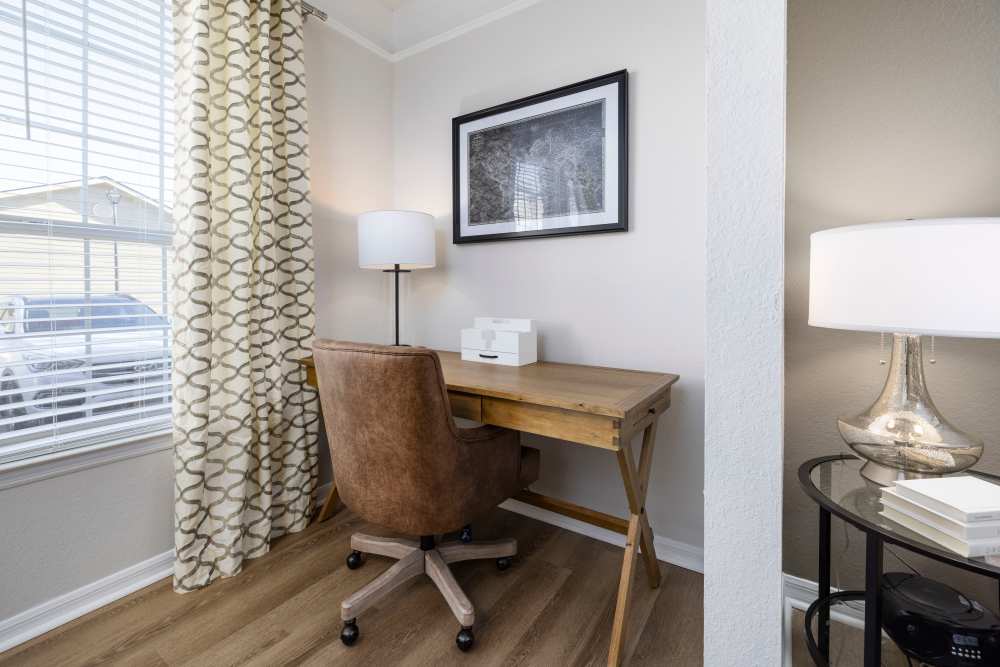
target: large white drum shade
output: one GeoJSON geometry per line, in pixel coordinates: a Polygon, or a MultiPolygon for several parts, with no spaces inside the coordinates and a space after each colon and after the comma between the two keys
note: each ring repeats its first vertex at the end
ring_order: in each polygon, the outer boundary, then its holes
{"type": "Polygon", "coordinates": [[[809,324],[813,326],[876,332],[988,338],[1000,336],[1000,218],[955,218],[889,222],[843,227],[811,234],[809,304],[809,324]]]}
{"type": "Polygon", "coordinates": [[[400,269],[422,269],[434,267],[436,262],[434,230],[434,219],[430,214],[413,211],[392,211],[386,210],[363,213],[358,218],[358,247],[359,267],[367,269],[392,269],[398,264],[400,269]]]}

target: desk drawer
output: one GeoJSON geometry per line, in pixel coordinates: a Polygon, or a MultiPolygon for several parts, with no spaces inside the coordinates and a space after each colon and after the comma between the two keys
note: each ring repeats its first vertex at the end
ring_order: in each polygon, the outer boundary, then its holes
{"type": "Polygon", "coordinates": [[[464,394],[458,392],[448,391],[451,408],[453,417],[459,417],[482,423],[482,398],[477,395],[464,394]]]}
{"type": "Polygon", "coordinates": [[[532,433],[612,450],[619,450],[620,421],[610,417],[566,410],[559,408],[485,396],[482,400],[482,422],[524,432],[532,433]]]}

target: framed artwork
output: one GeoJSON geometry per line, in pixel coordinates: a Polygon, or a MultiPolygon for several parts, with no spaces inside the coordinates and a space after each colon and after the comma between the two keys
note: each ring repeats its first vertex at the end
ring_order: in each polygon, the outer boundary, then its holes
{"type": "Polygon", "coordinates": [[[628,144],[627,71],[623,70],[465,115],[453,119],[453,240],[454,244],[596,232],[628,231],[628,144]]]}

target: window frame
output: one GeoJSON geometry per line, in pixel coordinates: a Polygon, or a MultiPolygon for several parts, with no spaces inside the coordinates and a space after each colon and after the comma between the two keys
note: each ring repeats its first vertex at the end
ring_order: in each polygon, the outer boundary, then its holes
{"type": "Polygon", "coordinates": [[[43,454],[0,464],[0,492],[8,489],[129,459],[153,454],[172,449],[171,428],[145,433],[137,433],[43,454]]]}

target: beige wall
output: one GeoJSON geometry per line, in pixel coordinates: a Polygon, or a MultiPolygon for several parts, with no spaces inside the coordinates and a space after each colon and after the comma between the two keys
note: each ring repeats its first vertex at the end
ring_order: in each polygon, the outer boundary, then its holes
{"type": "MultiPolygon", "coordinates": [[[[541,357],[547,360],[677,372],[681,375],[669,412],[661,424],[647,510],[656,534],[698,547],[702,544],[705,168],[704,5],[698,0],[664,3],[657,0],[548,0],[397,63],[395,71],[394,124],[394,205],[431,212],[438,220],[438,269],[407,275],[403,316],[405,341],[454,350],[459,348],[459,330],[480,315],[535,318],[539,324],[541,357]],[[630,70],[631,160],[630,232],[624,233],[496,242],[458,246],[452,244],[451,118],[462,114],[623,68],[630,70]]],[[[531,444],[542,447],[542,473],[536,489],[620,515],[626,502],[615,460],[603,452],[530,438],[531,444]]],[[[367,275],[366,282],[386,290],[380,301],[365,306],[365,313],[383,311],[383,317],[363,333],[368,340],[386,341],[391,332],[389,280],[367,275]]]]}
{"type": "MultiPolygon", "coordinates": [[[[863,222],[922,217],[1000,215],[1000,4],[994,0],[840,0],[789,0],[787,213],[786,218],[786,410],[784,570],[795,575],[816,579],[816,507],[799,489],[796,473],[800,463],[812,457],[846,450],[836,430],[835,417],[866,410],[881,389],[886,369],[879,365],[879,335],[807,327],[808,237],[812,231],[863,222]]],[[[937,338],[937,364],[927,368],[929,387],[940,410],[959,426],[984,436],[988,443],[980,468],[1000,474],[1000,342],[937,338]]],[[[835,521],[834,550],[841,587],[862,584],[863,540],[851,529],[849,549],[835,521]]],[[[996,585],[971,576],[959,578],[928,567],[995,606],[996,585]]],[[[982,285],[984,303],[996,306],[995,286],[982,285]]],[[[886,568],[905,569],[888,554],[886,568]]]]}

